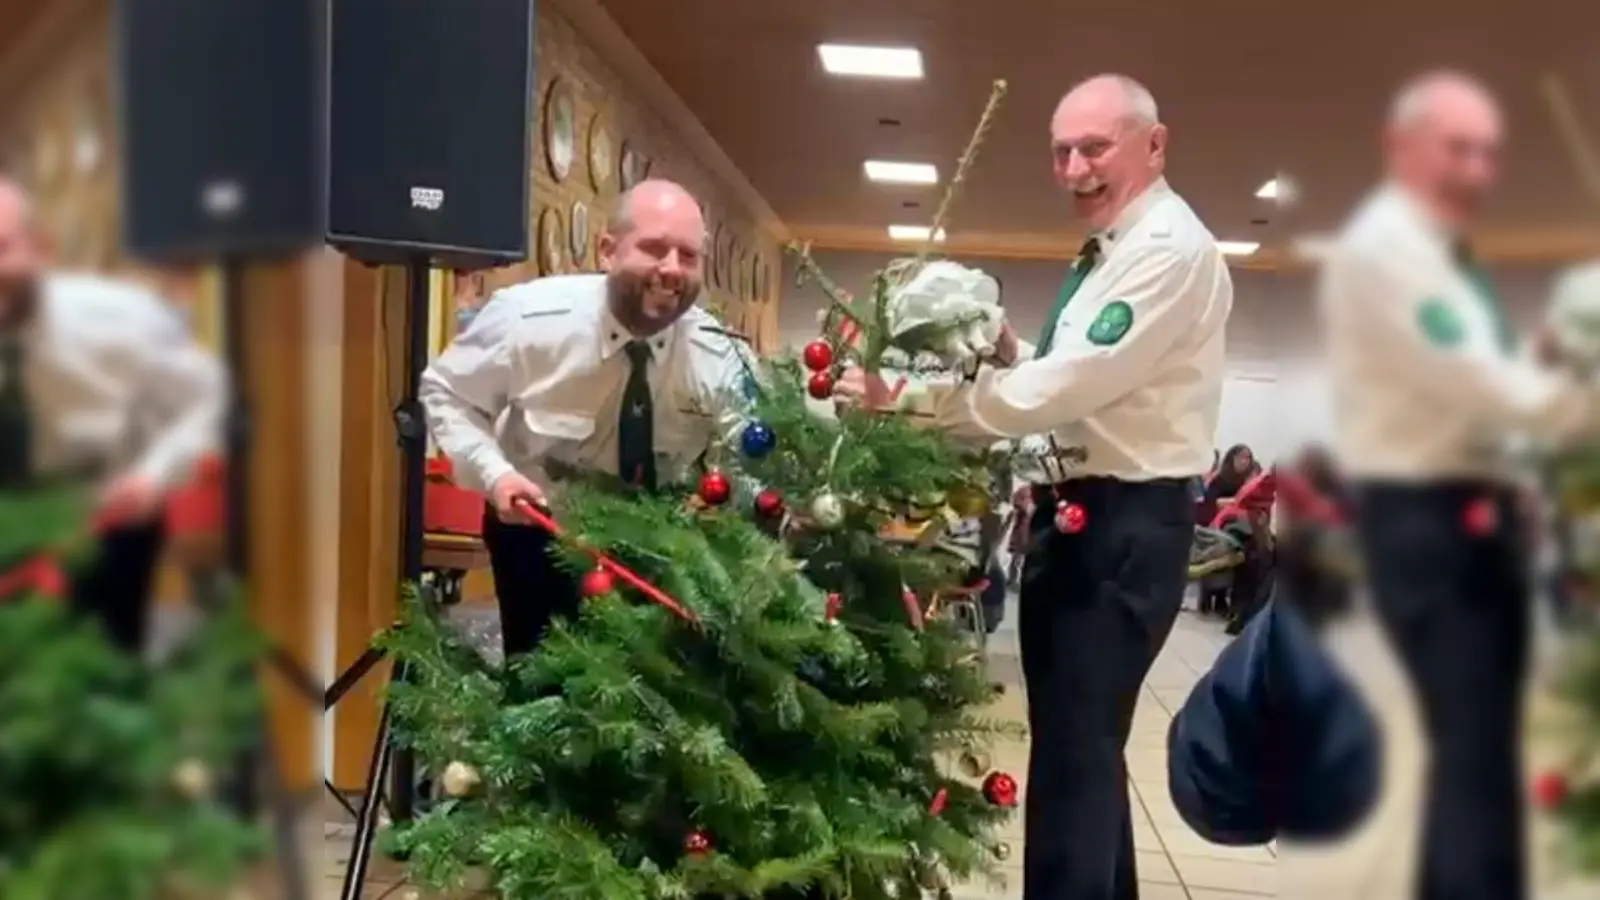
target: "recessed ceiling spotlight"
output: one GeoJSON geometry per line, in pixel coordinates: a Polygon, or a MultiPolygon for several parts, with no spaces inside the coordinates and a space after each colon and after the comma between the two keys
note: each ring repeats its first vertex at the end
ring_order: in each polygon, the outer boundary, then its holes
{"type": "Polygon", "coordinates": [[[1219,251],[1225,256],[1251,256],[1260,249],[1260,243],[1251,241],[1229,241],[1225,240],[1216,242],[1219,251]]]}
{"type": "Polygon", "coordinates": [[[932,164],[875,160],[866,160],[863,165],[866,176],[869,180],[880,183],[901,184],[932,185],[938,182],[937,168],[932,164]]]}
{"type": "Polygon", "coordinates": [[[1269,180],[1260,186],[1255,194],[1258,199],[1274,202],[1280,205],[1287,205],[1296,201],[1298,194],[1297,187],[1292,179],[1280,175],[1269,180]]]}
{"type": "Polygon", "coordinates": [[[825,71],[835,76],[916,80],[924,77],[923,62],[921,52],[915,48],[834,44],[821,44],[816,48],[825,71]]]}
{"type": "MultiPolygon", "coordinates": [[[[926,226],[900,225],[889,225],[888,230],[889,237],[893,240],[900,241],[928,241],[932,230],[926,226]]],[[[944,242],[946,238],[945,229],[941,229],[933,237],[933,242],[944,242]]]]}

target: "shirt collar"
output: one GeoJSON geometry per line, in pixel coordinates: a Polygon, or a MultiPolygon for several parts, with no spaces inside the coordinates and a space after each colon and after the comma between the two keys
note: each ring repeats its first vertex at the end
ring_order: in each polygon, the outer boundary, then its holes
{"type": "Polygon", "coordinates": [[[1110,227],[1090,235],[1100,243],[1100,251],[1103,256],[1120,240],[1124,238],[1155,204],[1170,194],[1171,190],[1163,176],[1132,199],[1118,215],[1110,227]]]}
{"type": "MultiPolygon", "coordinates": [[[[599,323],[600,355],[603,361],[623,352],[623,348],[637,337],[617,320],[603,295],[599,303],[600,315],[599,323]]],[[[684,321],[681,316],[676,322],[647,339],[654,358],[660,361],[679,331],[684,321]]]]}
{"type": "Polygon", "coordinates": [[[1463,236],[1439,222],[1428,210],[1426,206],[1404,187],[1394,182],[1388,182],[1379,191],[1378,200],[1392,209],[1396,215],[1422,235],[1444,255],[1454,257],[1457,247],[1463,244],[1463,236]]]}

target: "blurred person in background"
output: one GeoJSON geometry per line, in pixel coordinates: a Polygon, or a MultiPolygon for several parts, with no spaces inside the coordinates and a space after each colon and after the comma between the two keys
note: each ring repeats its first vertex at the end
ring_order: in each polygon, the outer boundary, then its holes
{"type": "Polygon", "coordinates": [[[1417,893],[1422,900],[1516,900],[1527,896],[1526,823],[1522,784],[1522,709],[1530,652],[1530,589],[1514,476],[1504,450],[1508,437],[1522,434],[1555,445],[1592,433],[1600,423],[1600,395],[1583,381],[1519,354],[1502,305],[1465,239],[1497,179],[1504,125],[1498,103],[1481,83],[1462,73],[1434,71],[1404,86],[1392,104],[1384,144],[1386,180],[1360,205],[1324,258],[1320,294],[1335,396],[1337,462],[1354,487],[1359,536],[1376,611],[1415,690],[1431,752],[1417,893]]]}
{"type": "Polygon", "coordinates": [[[98,487],[97,551],[71,582],[73,609],[98,621],[115,645],[133,654],[141,651],[145,642],[156,571],[163,548],[165,500],[191,476],[196,461],[219,448],[226,405],[226,375],[218,361],[195,342],[177,311],[144,287],[99,277],[55,271],[29,195],[13,180],[0,178],[0,479],[7,491],[24,491],[31,485],[81,480],[98,487]]]}
{"type": "MultiPolygon", "coordinates": [[[[1246,483],[1260,471],[1250,448],[1245,443],[1232,446],[1214,467],[1205,485],[1201,503],[1206,525],[1212,525],[1215,518],[1239,493],[1246,483]]],[[[1199,612],[1203,615],[1229,615],[1234,578],[1229,578],[1204,588],[1199,599],[1199,612]]],[[[1252,548],[1246,547],[1247,557],[1252,548]]]]}

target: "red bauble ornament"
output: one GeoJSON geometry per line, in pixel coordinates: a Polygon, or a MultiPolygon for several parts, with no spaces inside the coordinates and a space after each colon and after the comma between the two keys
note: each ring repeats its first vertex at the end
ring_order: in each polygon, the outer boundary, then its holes
{"type": "Polygon", "coordinates": [[[600,568],[596,568],[584,574],[581,580],[580,588],[582,596],[586,598],[598,597],[613,592],[615,588],[615,581],[610,572],[600,568]]]}
{"type": "Polygon", "coordinates": [[[832,397],[834,389],[834,379],[828,371],[818,371],[813,374],[808,381],[807,388],[808,393],[813,399],[824,400],[832,397]]]}
{"type": "Polygon", "coordinates": [[[711,506],[719,506],[727,502],[731,495],[731,482],[721,471],[713,470],[704,474],[700,480],[697,493],[701,500],[711,506]]]}
{"type": "Polygon", "coordinates": [[[685,851],[691,856],[702,857],[710,854],[714,849],[714,842],[707,832],[697,829],[687,835],[684,842],[685,851]]]}
{"type": "Polygon", "coordinates": [[[1086,512],[1081,505],[1064,501],[1059,501],[1055,516],[1055,526],[1058,531],[1064,534],[1079,534],[1085,529],[1087,522],[1086,512]]]}
{"type": "Polygon", "coordinates": [[[842,609],[843,599],[841,594],[836,592],[831,592],[826,596],[825,615],[825,620],[829,623],[836,623],[840,610],[842,609]]]}
{"type": "Polygon", "coordinates": [[[1558,772],[1548,772],[1538,776],[1534,782],[1532,791],[1535,803],[1542,810],[1548,811],[1557,809],[1564,805],[1570,795],[1570,784],[1566,776],[1558,772]]]}
{"type": "Polygon", "coordinates": [[[944,811],[947,806],[948,800],[948,790],[941,786],[936,792],[932,799],[929,809],[930,816],[937,817],[944,811]]]}
{"type": "Polygon", "coordinates": [[[803,352],[803,360],[806,367],[813,372],[821,372],[828,369],[832,364],[834,358],[833,349],[826,341],[816,340],[807,344],[803,352]]]}
{"type": "Polygon", "coordinates": [[[766,518],[778,518],[784,513],[785,507],[782,495],[776,489],[768,488],[760,491],[755,499],[754,506],[756,513],[760,516],[766,518]]]}
{"type": "Polygon", "coordinates": [[[1493,500],[1488,498],[1481,498],[1468,504],[1463,514],[1464,525],[1469,535],[1476,537],[1486,537],[1491,535],[1499,528],[1499,517],[1498,510],[1493,500]]]}
{"type": "Polygon", "coordinates": [[[1009,774],[996,771],[986,777],[982,786],[983,793],[988,802],[994,805],[1008,808],[1016,806],[1018,801],[1018,786],[1014,778],[1009,774]]]}

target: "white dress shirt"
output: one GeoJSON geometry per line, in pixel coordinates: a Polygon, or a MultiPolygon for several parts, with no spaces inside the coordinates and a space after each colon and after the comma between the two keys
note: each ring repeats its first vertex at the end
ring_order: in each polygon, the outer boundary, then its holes
{"type": "Polygon", "coordinates": [[[227,400],[227,375],[218,361],[194,341],[179,313],[156,295],[136,285],[88,275],[54,274],[44,277],[37,314],[23,328],[25,381],[32,411],[33,462],[38,474],[131,474],[146,477],[164,489],[179,486],[201,456],[219,450],[227,400]]]}
{"type": "MultiPolygon", "coordinates": [[[[615,320],[607,305],[605,275],[586,274],[543,278],[497,291],[467,329],[436,359],[423,376],[419,393],[436,445],[453,461],[465,487],[486,491],[503,475],[514,470],[550,490],[549,464],[617,475],[619,418],[624,390],[633,365],[624,349],[634,336],[615,320]]],[[[736,447],[756,370],[744,343],[697,306],[667,329],[647,339],[652,352],[648,373],[653,401],[653,437],[660,482],[682,481],[716,441],[736,447]]]]}
{"type": "Polygon", "coordinates": [[[983,367],[973,380],[930,391],[930,425],[973,438],[1037,436],[1052,446],[1060,464],[1025,468],[1030,481],[1102,476],[1131,481],[1189,477],[1206,472],[1212,458],[1225,364],[1225,325],[1231,309],[1233,291],[1230,273],[1210,231],[1163,179],[1133,201],[1109,230],[1099,234],[1100,258],[1060,314],[1048,353],[1002,369],[983,367]],[[1098,344],[1090,339],[1091,328],[1105,308],[1119,300],[1132,310],[1132,325],[1119,341],[1098,344]]]}
{"type": "Polygon", "coordinates": [[[1430,221],[1423,209],[1395,186],[1385,186],[1369,197],[1350,219],[1324,260],[1320,293],[1334,401],[1335,447],[1342,469],[1357,477],[1405,480],[1499,477],[1506,473],[1505,441],[1519,434],[1540,441],[1564,442],[1593,431],[1600,420],[1600,395],[1567,373],[1542,366],[1502,345],[1500,315],[1453,257],[1453,237],[1430,221]]]}

